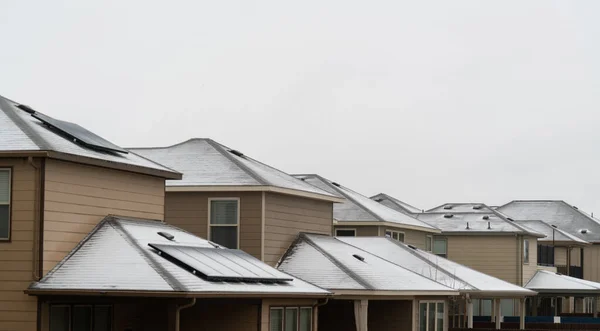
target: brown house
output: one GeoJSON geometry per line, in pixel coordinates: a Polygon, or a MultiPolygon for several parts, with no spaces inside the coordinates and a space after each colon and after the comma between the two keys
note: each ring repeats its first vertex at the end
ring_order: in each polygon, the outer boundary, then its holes
{"type": "Polygon", "coordinates": [[[230,248],[239,248],[271,265],[275,265],[300,231],[331,235],[332,229],[333,203],[344,201],[340,196],[317,188],[276,169],[251,158],[239,151],[229,148],[210,139],[192,139],[182,143],[162,148],[134,148],[130,150],[183,173],[183,180],[167,180],[166,185],[165,220],[170,224],[183,228],[195,234],[230,248]]]}

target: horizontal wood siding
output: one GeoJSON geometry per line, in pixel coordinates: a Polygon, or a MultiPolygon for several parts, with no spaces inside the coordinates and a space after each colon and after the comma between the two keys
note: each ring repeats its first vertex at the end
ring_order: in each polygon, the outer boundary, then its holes
{"type": "MultiPolygon", "coordinates": [[[[12,198],[11,211],[12,219],[11,242],[0,242],[0,330],[35,330],[37,318],[37,299],[22,293],[34,279],[34,250],[38,250],[34,240],[34,233],[36,209],[36,200],[38,196],[36,192],[36,170],[24,159],[0,159],[0,167],[12,166],[12,198]]],[[[35,164],[40,164],[38,159],[35,164]]]]}
{"type": "Polygon", "coordinates": [[[527,283],[536,272],[537,270],[537,239],[533,237],[525,237],[524,239],[529,240],[529,263],[523,265],[523,285],[527,283]]]}
{"type": "Polygon", "coordinates": [[[557,247],[556,246],[554,254],[555,253],[554,259],[555,257],[555,265],[559,265],[562,266],[567,265],[567,248],[565,247],[557,247]]]}
{"type": "Polygon", "coordinates": [[[511,236],[447,236],[448,244],[448,258],[459,263],[470,267],[476,270],[512,283],[517,285],[517,263],[517,241],[515,237],[511,236]]]}
{"type": "Polygon", "coordinates": [[[165,222],[184,229],[202,238],[208,238],[208,204],[209,198],[240,198],[240,249],[257,258],[261,259],[261,226],[262,192],[167,192],[165,200],[165,222]]]}
{"type": "Polygon", "coordinates": [[[584,279],[593,281],[598,282],[600,281],[600,245],[596,244],[584,247],[584,258],[583,265],[584,279]]]}
{"type": "Polygon", "coordinates": [[[44,215],[44,272],[48,271],[67,255],[93,228],[100,221],[109,214],[124,216],[157,220],[163,220],[164,208],[164,179],[150,176],[122,171],[48,159],[46,165],[44,215]]]}
{"type": "Polygon", "coordinates": [[[417,248],[425,250],[426,248],[426,237],[433,234],[426,232],[414,230],[402,230],[405,234],[405,243],[417,247],[417,248]]]}
{"type": "Polygon", "coordinates": [[[352,229],[356,230],[356,236],[361,237],[378,236],[379,232],[379,228],[376,226],[336,226],[333,228],[342,230],[345,229],[352,229]]]}
{"type": "Polygon", "coordinates": [[[265,252],[264,256],[265,262],[271,265],[275,265],[279,259],[297,236],[301,232],[317,233],[331,235],[333,223],[333,203],[329,202],[287,195],[271,193],[265,193],[265,235],[264,242],[265,252]]]}

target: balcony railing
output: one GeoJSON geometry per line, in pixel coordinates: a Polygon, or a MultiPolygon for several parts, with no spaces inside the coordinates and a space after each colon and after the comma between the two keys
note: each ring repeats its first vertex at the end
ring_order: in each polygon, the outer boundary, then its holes
{"type": "Polygon", "coordinates": [[[561,274],[568,275],[575,278],[583,279],[583,267],[577,266],[556,265],[557,271],[557,272],[561,274]]]}

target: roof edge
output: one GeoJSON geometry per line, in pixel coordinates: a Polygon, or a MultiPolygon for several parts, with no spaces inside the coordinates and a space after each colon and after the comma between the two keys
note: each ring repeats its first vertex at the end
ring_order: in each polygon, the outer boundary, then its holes
{"type": "Polygon", "coordinates": [[[278,186],[266,185],[240,185],[236,186],[226,185],[219,186],[201,185],[167,185],[165,189],[168,192],[270,192],[296,196],[333,202],[343,202],[345,199],[338,197],[326,195],[299,190],[284,188],[278,186]]]}

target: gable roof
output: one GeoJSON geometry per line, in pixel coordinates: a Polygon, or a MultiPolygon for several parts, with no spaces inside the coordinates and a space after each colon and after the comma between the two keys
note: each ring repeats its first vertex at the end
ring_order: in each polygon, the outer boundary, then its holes
{"type": "Polygon", "coordinates": [[[363,222],[373,222],[373,225],[379,225],[376,223],[390,223],[395,226],[403,228],[439,233],[439,229],[410,215],[405,214],[385,206],[344,186],[340,185],[318,175],[312,174],[299,174],[294,176],[309,184],[331,193],[339,195],[345,198],[344,202],[334,205],[334,220],[338,222],[353,222],[359,224],[363,222]]]}
{"type": "MultiPolygon", "coordinates": [[[[41,280],[32,284],[26,292],[41,295],[45,294],[94,293],[106,293],[114,295],[146,295],[158,294],[166,296],[214,297],[242,295],[247,296],[319,296],[328,295],[327,291],[298,279],[284,275],[294,280],[280,283],[221,281],[210,281],[189,271],[160,255],[148,244],[167,244],[177,246],[191,246],[219,251],[227,249],[193,235],[185,231],[158,221],[132,219],[110,216],[104,219],[79,245],[41,280]],[[173,242],[157,233],[166,232],[174,236],[173,242]]],[[[269,273],[276,274],[280,272],[245,253],[238,252],[269,273]]]]}
{"type": "Polygon", "coordinates": [[[338,237],[337,239],[347,244],[378,256],[390,262],[403,267],[444,285],[464,293],[470,293],[476,296],[527,296],[535,294],[531,291],[472,269],[431,253],[389,238],[375,237],[338,237]]]}
{"type": "Polygon", "coordinates": [[[379,193],[379,194],[372,196],[371,199],[380,203],[387,207],[406,214],[410,215],[420,213],[424,211],[404,202],[395,198],[384,193],[379,193]]]}
{"type": "Polygon", "coordinates": [[[297,240],[288,250],[282,258],[278,265],[278,269],[338,294],[360,293],[366,295],[376,293],[380,295],[455,295],[459,293],[451,288],[398,265],[394,264],[368,252],[351,246],[336,238],[323,235],[300,234],[297,240]]]}
{"type": "MultiPolygon", "coordinates": [[[[113,151],[92,148],[74,141],[33,116],[40,113],[29,108],[21,109],[22,105],[0,96],[0,154],[9,156],[19,154],[37,156],[44,156],[58,159],[140,173],[172,179],[181,179],[181,174],[173,170],[133,153],[121,153],[113,151]]],[[[62,123],[85,130],[75,124],[64,122],[62,123]]],[[[97,137],[106,143],[111,144],[101,138],[97,137]]]]}
{"type": "Polygon", "coordinates": [[[542,221],[536,220],[531,220],[529,221],[514,221],[519,224],[538,233],[544,234],[546,236],[543,238],[539,238],[538,242],[552,243],[571,246],[574,245],[579,246],[590,245],[590,243],[556,227],[556,228],[542,221]]]}
{"type": "Polygon", "coordinates": [[[167,191],[204,191],[225,190],[248,191],[272,191],[337,202],[342,201],[340,197],[307,184],[286,173],[251,158],[238,151],[232,149],[207,138],[196,138],[168,147],[132,148],[128,149],[184,173],[181,181],[167,181],[167,191]]]}
{"type": "Polygon", "coordinates": [[[571,293],[576,294],[589,294],[598,295],[600,292],[600,283],[590,281],[576,278],[544,270],[538,270],[525,286],[527,288],[540,293],[559,294],[567,294],[571,293]]]}
{"type": "Polygon", "coordinates": [[[592,243],[600,242],[600,221],[587,214],[575,207],[561,200],[515,200],[497,208],[499,211],[516,220],[541,220],[579,238],[592,243]]]}

